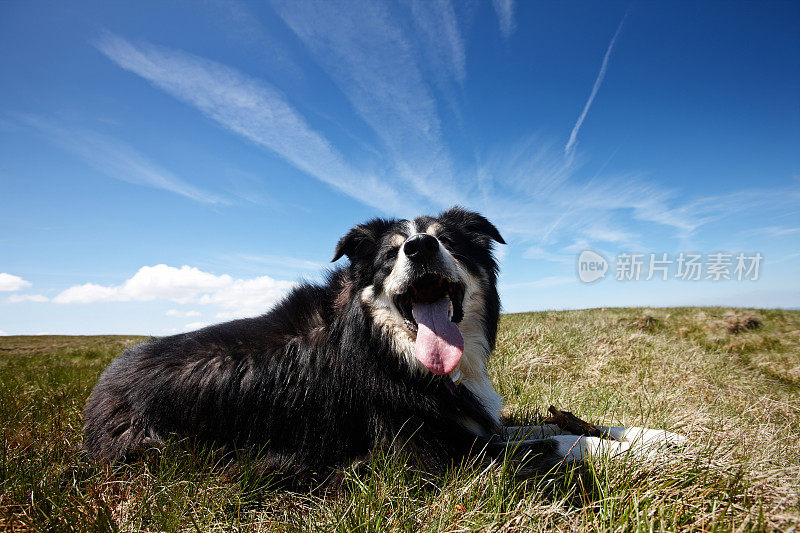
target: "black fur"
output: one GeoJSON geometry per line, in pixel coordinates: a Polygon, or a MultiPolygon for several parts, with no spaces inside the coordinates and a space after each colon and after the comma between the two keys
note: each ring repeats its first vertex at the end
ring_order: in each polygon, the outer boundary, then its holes
{"type": "MultiPolygon", "coordinates": [[[[403,448],[427,468],[438,470],[487,445],[497,431],[496,422],[467,388],[451,391],[449,377],[415,373],[394,350],[391,340],[377,328],[357,295],[368,285],[380,286],[393,265],[391,234],[404,231],[402,221],[376,219],[352,229],[336,246],[334,261],[345,254],[351,262],[331,272],[325,284],[299,286],[269,312],[261,316],[219,324],[193,332],[155,339],[126,350],[102,375],[85,408],[85,445],[90,457],[99,460],[122,460],[171,436],[187,438],[225,449],[258,450],[267,465],[288,473],[305,473],[343,466],[368,455],[374,447],[403,448]],[[476,436],[458,422],[469,418],[484,428],[484,436],[476,436]]],[[[491,241],[504,242],[497,229],[481,216],[455,207],[436,218],[416,219],[422,223],[438,222],[445,228],[439,239],[470,272],[485,272],[485,333],[493,347],[500,307],[495,285],[497,266],[491,255],[491,241]]]]}

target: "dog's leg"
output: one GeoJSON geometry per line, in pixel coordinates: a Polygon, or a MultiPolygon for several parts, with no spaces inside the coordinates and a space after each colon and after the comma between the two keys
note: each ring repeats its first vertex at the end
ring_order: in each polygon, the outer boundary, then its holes
{"type": "Polygon", "coordinates": [[[584,421],[567,411],[562,411],[551,405],[548,410],[551,415],[545,422],[553,423],[568,433],[604,438],[629,443],[638,449],[646,447],[650,450],[665,446],[679,446],[686,444],[686,437],[667,431],[636,427],[614,427],[592,424],[584,421]]]}
{"type": "Polygon", "coordinates": [[[635,446],[681,446],[686,444],[687,440],[685,436],[665,430],[661,430],[638,427],[617,427],[601,426],[597,426],[604,437],[613,439],[619,442],[625,442],[635,446]]]}
{"type": "Polygon", "coordinates": [[[515,456],[539,449],[543,449],[542,441],[549,441],[553,444],[552,453],[566,461],[581,460],[588,456],[595,456],[607,454],[614,455],[630,450],[641,455],[651,455],[665,447],[681,446],[687,442],[685,437],[668,431],[634,427],[615,427],[595,425],[584,422],[570,413],[550,408],[559,424],[552,423],[535,426],[512,426],[504,428],[500,436],[499,446],[515,450],[515,456]]]}
{"type": "Polygon", "coordinates": [[[519,460],[533,459],[546,466],[551,466],[561,462],[581,461],[589,457],[595,457],[607,455],[614,456],[627,451],[631,447],[630,443],[596,437],[589,437],[581,435],[558,434],[543,438],[538,438],[523,440],[513,440],[491,443],[489,451],[496,455],[503,452],[511,453],[513,458],[519,460]]]}
{"type": "Polygon", "coordinates": [[[544,424],[533,426],[508,426],[502,428],[503,441],[519,441],[543,439],[559,435],[568,435],[573,434],[554,424],[544,424]]]}
{"type": "Polygon", "coordinates": [[[551,438],[557,443],[557,453],[566,461],[582,461],[588,457],[613,456],[629,451],[630,443],[604,439],[599,437],[582,436],[574,435],[560,435],[551,438]]]}

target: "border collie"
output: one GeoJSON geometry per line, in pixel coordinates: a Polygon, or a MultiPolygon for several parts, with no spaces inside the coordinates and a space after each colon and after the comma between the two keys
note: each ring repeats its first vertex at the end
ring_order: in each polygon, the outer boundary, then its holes
{"type": "Polygon", "coordinates": [[[124,460],[175,435],[227,450],[256,450],[266,466],[291,474],[307,474],[343,467],[367,457],[376,447],[407,452],[427,469],[439,470],[474,453],[496,458],[510,447],[546,465],[564,459],[575,460],[604,451],[625,451],[634,439],[675,441],[681,438],[671,433],[637,428],[602,428],[596,437],[568,434],[556,425],[504,429],[501,422],[502,399],[487,376],[487,361],[495,343],[500,307],[496,284],[498,267],[493,257],[493,244],[505,242],[494,225],[479,214],[456,207],[435,216],[404,220],[374,219],[353,228],[336,245],[333,262],[346,255],[349,263],[330,272],[324,284],[300,284],[269,312],[261,316],[211,326],[192,332],[157,338],[128,349],[104,371],[85,407],[85,447],[94,460],[124,460]]]}

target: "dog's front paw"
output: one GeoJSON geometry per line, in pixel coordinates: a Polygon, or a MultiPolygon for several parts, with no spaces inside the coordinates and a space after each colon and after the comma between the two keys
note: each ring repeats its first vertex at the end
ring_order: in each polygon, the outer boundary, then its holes
{"type": "Polygon", "coordinates": [[[659,447],[676,447],[685,445],[688,442],[685,436],[665,430],[661,430],[638,427],[609,427],[606,432],[609,436],[617,441],[629,443],[634,446],[659,447]]]}
{"type": "Polygon", "coordinates": [[[582,461],[589,457],[614,456],[627,452],[631,452],[638,456],[655,457],[666,448],[672,448],[685,445],[688,440],[682,435],[664,430],[659,430],[637,427],[611,427],[603,428],[606,438],[569,435],[561,435],[550,437],[556,444],[556,453],[566,461],[582,461]]]}
{"type": "Polygon", "coordinates": [[[591,437],[572,435],[559,435],[550,438],[556,443],[556,453],[566,461],[582,461],[589,457],[597,457],[606,455],[613,456],[626,452],[630,447],[630,443],[596,437],[591,437]]]}

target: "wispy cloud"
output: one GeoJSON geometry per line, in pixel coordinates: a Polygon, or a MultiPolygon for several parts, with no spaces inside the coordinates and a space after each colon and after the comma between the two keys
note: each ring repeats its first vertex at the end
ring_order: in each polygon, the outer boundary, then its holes
{"type": "MultiPolygon", "coordinates": [[[[136,45],[108,33],[96,44],[101,51],[120,66],[143,77],[161,89],[196,108],[226,128],[278,154],[298,168],[358,200],[390,214],[414,215],[431,208],[463,203],[485,212],[504,230],[542,248],[579,242],[631,243],[644,231],[630,226],[645,222],[676,229],[678,236],[686,236],[707,223],[727,215],[725,209],[745,209],[760,202],[751,195],[677,202],[681,195],[635,173],[580,180],[582,163],[576,150],[579,131],[607,71],[609,60],[626,18],[621,21],[610,42],[591,93],[564,149],[532,136],[487,152],[477,169],[466,166],[455,180],[451,157],[443,138],[436,97],[425,77],[425,54],[449,65],[455,81],[465,73],[466,54],[452,5],[444,0],[433,3],[408,0],[413,25],[401,25],[388,4],[356,1],[339,7],[326,2],[297,3],[274,0],[276,11],[306,46],[352,104],[357,114],[374,130],[384,146],[375,159],[389,161],[391,167],[370,175],[351,165],[318,131],[314,131],[280,91],[268,84],[213,61],[182,52],[146,44],[136,45]],[[445,28],[437,39],[428,31],[436,26],[445,28]],[[409,30],[425,37],[418,42],[409,38],[409,30]]],[[[264,263],[298,270],[318,268],[313,264],[262,256],[264,263]]]]}
{"type": "MultiPolygon", "coordinates": [[[[743,190],[717,195],[702,197],[687,201],[675,208],[650,214],[653,221],[666,223],[676,220],[683,220],[683,237],[687,236],[701,227],[735,215],[764,209],[769,211],[772,216],[782,211],[795,209],[800,201],[800,190],[796,187],[789,187],[784,189],[743,190]]],[[[645,212],[638,215],[644,216],[645,212]]]]}
{"type": "Polygon", "coordinates": [[[325,267],[325,265],[304,259],[288,256],[283,256],[266,254],[260,255],[239,254],[233,257],[238,260],[265,265],[270,265],[283,267],[298,270],[317,270],[325,267]]]}
{"type": "Polygon", "coordinates": [[[96,43],[98,49],[121,67],[143,77],[162,90],[193,106],[226,128],[272,151],[299,169],[365,203],[379,208],[403,203],[395,190],[374,176],[360,173],[348,165],[341,156],[321,134],[313,130],[288,102],[282,93],[267,83],[250,77],[219,63],[180,51],[146,44],[136,46],[120,37],[106,32],[96,43]]]}
{"type": "Polygon", "coordinates": [[[266,31],[261,23],[245,3],[238,0],[205,0],[202,4],[211,9],[216,21],[226,27],[228,35],[232,38],[243,41],[249,44],[257,43],[266,37],[266,31]]]}
{"type": "Polygon", "coordinates": [[[583,230],[583,234],[593,241],[624,244],[633,242],[638,236],[619,228],[613,228],[601,223],[594,222],[583,230]]]}
{"type": "Polygon", "coordinates": [[[493,0],[493,5],[498,18],[499,27],[502,35],[505,39],[509,39],[512,33],[514,32],[516,25],[514,18],[515,0],[493,0]]]}
{"type": "Polygon", "coordinates": [[[578,283],[576,277],[562,276],[549,276],[547,277],[532,281],[517,283],[508,283],[510,284],[502,283],[500,286],[501,289],[524,288],[541,288],[550,287],[572,283],[578,283]]]}
{"type": "Polygon", "coordinates": [[[524,252],[522,256],[527,259],[542,260],[557,263],[570,263],[574,261],[574,256],[571,254],[562,254],[551,252],[540,246],[531,246],[524,252]]]}
{"type": "Polygon", "coordinates": [[[422,54],[427,56],[433,70],[447,72],[459,83],[463,84],[466,78],[466,52],[463,38],[453,4],[448,0],[408,0],[408,4],[411,10],[412,17],[420,32],[425,42],[421,50],[422,54]]]}
{"type": "Polygon", "coordinates": [[[264,65],[265,70],[269,72],[272,80],[278,79],[291,84],[302,84],[306,82],[304,73],[286,42],[265,27],[253,11],[253,3],[249,4],[242,0],[204,0],[192,6],[197,10],[206,12],[213,20],[214,25],[224,28],[224,34],[230,40],[247,47],[247,53],[257,58],[259,63],[264,65]]]}
{"type": "Polygon", "coordinates": [[[800,252],[795,252],[786,255],[778,259],[774,260],[766,261],[765,264],[769,265],[773,265],[793,260],[800,257],[800,252]]]}
{"type": "Polygon", "coordinates": [[[5,299],[4,303],[14,304],[18,303],[33,302],[40,303],[49,301],[49,298],[43,295],[39,294],[12,294],[5,299]]]}
{"type": "Polygon", "coordinates": [[[215,204],[225,204],[230,202],[221,196],[194,186],[151,160],[128,144],[113,137],[85,129],[61,127],[39,116],[16,114],[20,122],[33,128],[54,144],[78,156],[97,170],[109,177],[133,184],[169,191],[202,203],[215,204]]]}
{"type": "Polygon", "coordinates": [[[636,234],[628,228],[631,218],[674,228],[681,232],[690,231],[702,222],[695,212],[672,208],[676,194],[654,183],[645,181],[641,175],[606,176],[602,179],[579,180],[579,176],[583,174],[579,158],[564,158],[559,148],[554,143],[535,137],[529,137],[514,143],[494,147],[488,151],[478,172],[483,182],[480,194],[471,202],[496,220],[503,230],[526,239],[535,239],[541,245],[577,238],[619,242],[635,240],[636,234]]]}
{"type": "Polygon", "coordinates": [[[578,134],[606,74],[610,57],[614,46],[622,28],[627,15],[626,14],[618,26],[607,48],[602,61],[600,70],[595,80],[589,97],[583,109],[570,134],[569,139],[564,148],[564,154],[569,157],[573,152],[577,139],[578,134]]]}
{"type": "Polygon", "coordinates": [[[794,227],[772,226],[757,228],[743,232],[744,235],[752,236],[754,235],[759,236],[763,236],[771,238],[781,238],[796,235],[800,235],[800,228],[794,227]]]}
{"type": "MultiPolygon", "coordinates": [[[[565,264],[573,260],[575,252],[588,248],[616,250],[620,247],[632,249],[646,248],[666,234],[680,244],[699,235],[702,229],[732,216],[758,215],[769,211],[789,217],[800,201],[800,191],[795,187],[770,190],[743,190],[717,195],[693,198],[682,191],[665,187],[641,173],[595,175],[586,171],[579,157],[565,158],[559,146],[537,137],[530,137],[514,143],[497,145],[488,150],[478,171],[482,181],[480,191],[471,196],[471,204],[495,221],[510,243],[527,246],[523,258],[565,264]],[[585,174],[595,176],[589,179],[582,178],[585,174]]],[[[791,227],[770,230],[771,235],[794,236],[791,227]]]]}
{"type": "Polygon", "coordinates": [[[298,3],[285,0],[274,0],[273,5],[280,16],[310,50],[323,68],[352,104],[356,112],[374,131],[385,146],[389,160],[393,162],[392,173],[411,186],[431,204],[441,206],[464,197],[454,183],[451,157],[442,139],[441,123],[437,110],[437,102],[424,77],[413,47],[398,21],[392,17],[387,4],[361,0],[342,4],[324,1],[298,3]]]}

